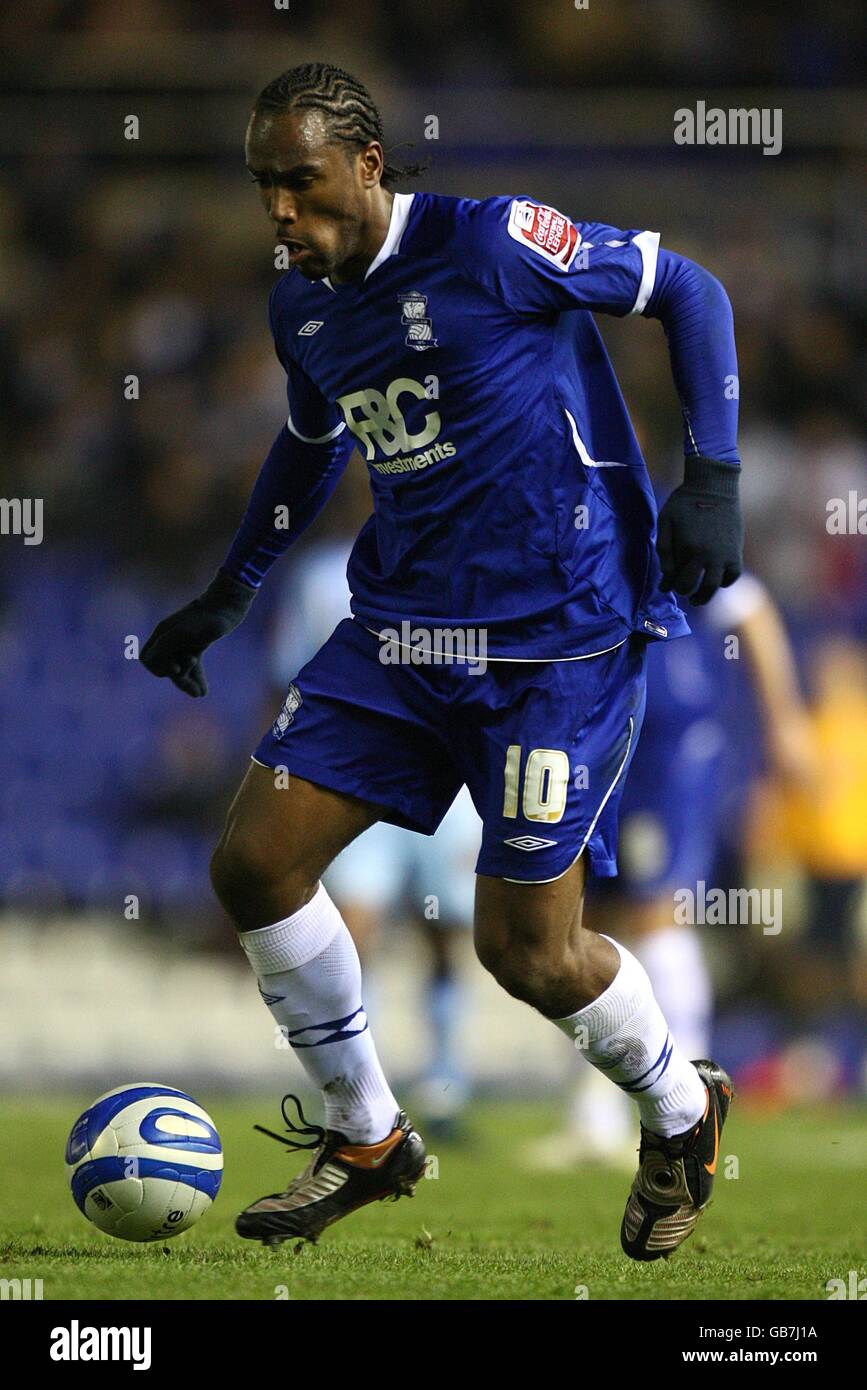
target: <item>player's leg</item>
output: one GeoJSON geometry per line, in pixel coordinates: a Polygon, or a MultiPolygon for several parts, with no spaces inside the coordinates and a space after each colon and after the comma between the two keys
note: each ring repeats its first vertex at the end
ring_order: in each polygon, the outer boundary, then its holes
{"type": "MultiPolygon", "coordinates": [[[[624,940],[647,971],[657,1000],[682,1052],[692,1060],[709,1056],[712,997],[711,981],[697,926],[675,922],[674,886],[710,878],[719,839],[718,759],[685,757],[681,748],[708,748],[681,726],[675,745],[664,750],[648,747],[645,729],[624,794],[620,818],[617,879],[596,881],[586,915],[592,929],[624,940]]],[[[553,1170],[568,1168],[588,1160],[631,1166],[631,1105],[588,1067],[578,1075],[570,1096],[565,1130],[536,1140],[527,1150],[528,1165],[553,1170]]]]}
{"type": "Polygon", "coordinates": [[[643,647],[630,642],[612,653],[580,663],[552,663],[528,674],[517,668],[494,676],[475,696],[485,755],[481,773],[467,772],[485,827],[477,869],[476,942],[481,961],[509,993],[536,1008],[575,1042],[588,1062],[638,1104],[642,1137],[639,1166],[620,1236],[625,1250],[636,1258],[654,1259],[676,1247],[692,1231],[707,1200],[716,1164],[715,1140],[731,1099],[728,1077],[712,1064],[694,1066],[678,1047],[640,961],[613,938],[588,931],[583,922],[583,884],[587,857],[598,875],[610,875],[615,867],[617,804],[644,711],[643,647]]]}
{"type": "Polygon", "coordinates": [[[580,663],[551,663],[528,673],[517,668],[493,675],[489,691],[479,690],[486,707],[482,715],[490,781],[477,791],[483,802],[484,838],[478,864],[475,937],[480,960],[510,994],[530,1004],[575,1040],[589,1061],[638,1101],[642,1122],[665,1136],[681,1132],[700,1115],[706,1090],[671,1038],[643,969],[633,955],[609,937],[589,931],[583,923],[584,882],[588,856],[599,871],[611,873],[615,863],[616,807],[641,728],[645,697],[645,644],[628,642],[615,651],[580,663]]]}
{"type": "MultiPolygon", "coordinates": [[[[569,1060],[568,1050],[564,1049],[564,1077],[567,1100],[561,1125],[549,1133],[538,1135],[525,1145],[522,1154],[524,1164],[529,1171],[568,1172],[589,1164],[633,1172],[635,1165],[635,1108],[631,1098],[608,1080],[604,1073],[584,1062],[580,1051],[569,1060]]],[[[590,930],[621,940],[626,906],[616,889],[621,880],[592,880],[588,885],[582,920],[590,930]]]]}
{"type": "MultiPolygon", "coordinates": [[[[240,1235],[272,1241],[299,1235],[314,1239],[326,1225],[369,1201],[411,1190],[423,1167],[424,1148],[389,1088],[378,1058],[362,1000],[360,963],[350,932],[319,877],[345,846],[383,816],[405,823],[436,823],[455,792],[444,771],[430,780],[443,805],[425,802],[419,788],[427,769],[412,767],[417,731],[396,707],[396,696],[377,657],[377,642],[351,621],[342,625],[292,684],[284,710],[256,749],[256,760],[233,803],[211,867],[215,890],[234,921],[263,997],[291,1050],[323,1097],[325,1126],[301,1124],[302,1141],[286,1138],[287,1147],[316,1149],[310,1167],[284,1191],[255,1201],[237,1220],[240,1235]],[[352,697],[363,690],[363,705],[352,697]]],[[[441,748],[431,746],[431,756],[442,770],[448,767],[441,748]]],[[[300,1130],[285,1111],[284,1116],[290,1136],[300,1130]]]]}
{"type": "Polygon", "coordinates": [[[518,883],[480,876],[477,887],[475,937],[478,957],[508,993],[534,1007],[569,1036],[590,1063],[637,1101],[642,1124],[665,1137],[680,1134],[701,1117],[707,1094],[693,1066],[676,1045],[645,973],[635,956],[610,938],[589,930],[583,925],[584,857],[552,883],[518,883]]]}
{"type": "Polygon", "coordinates": [[[377,1017],[381,1000],[389,993],[390,985],[388,967],[389,949],[393,942],[392,932],[399,915],[403,877],[402,867],[408,845],[422,837],[387,821],[380,820],[341,852],[323,876],[323,883],[338,907],[356,944],[364,977],[364,995],[366,1014],[371,1018],[377,1017]]]}
{"type": "Polygon", "coordinates": [[[342,850],[381,817],[377,806],[252,761],[229,808],[224,828],[211,861],[212,885],[240,933],[263,929],[276,919],[301,909],[317,893],[320,877],[342,850]]]}
{"type": "Polygon", "coordinates": [[[212,859],[212,882],[218,896],[240,932],[240,942],[257,977],[260,993],[292,1051],[323,1098],[326,1129],[341,1133],[352,1145],[376,1144],[392,1135],[399,1107],[382,1070],[362,1002],[360,964],[353,938],[319,878],[343,847],[379,818],[378,807],[253,762],[229,811],[226,826],[212,859]]]}
{"type": "Polygon", "coordinates": [[[582,924],[583,860],[552,884],[521,884],[479,877],[475,931],[478,957],[511,995],[532,1005],[573,1040],[588,1062],[637,1103],[641,1122],[639,1169],[628,1201],[621,1230],[622,1248],[635,1259],[650,1260],[670,1254],[693,1230],[710,1197],[717,1162],[719,1135],[731,1098],[730,1078],[712,1062],[694,1063],[680,1050],[656,999],[647,973],[634,955],[614,940],[586,930],[582,924]]]}
{"type": "Polygon", "coordinates": [[[324,1227],[365,1202],[411,1190],[424,1164],[424,1148],[389,1087],[378,1056],[362,1000],[361,967],[352,935],[318,877],[335,855],[379,816],[376,806],[253,763],[230,810],[227,825],[212,862],[212,879],[219,898],[240,929],[240,941],[258,981],[260,994],[312,1085],[320,1092],[325,1112],[324,1126],[308,1125],[298,1105],[301,1131],[283,1106],[289,1148],[298,1130],[302,1146],[317,1150],[308,1169],[283,1191],[256,1200],[237,1219],[238,1234],[272,1243],[294,1236],[316,1239],[324,1227]]]}

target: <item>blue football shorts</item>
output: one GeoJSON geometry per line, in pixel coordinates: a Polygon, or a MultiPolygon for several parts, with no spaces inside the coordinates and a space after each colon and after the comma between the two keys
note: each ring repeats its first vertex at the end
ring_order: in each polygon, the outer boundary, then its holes
{"type": "Polygon", "coordinates": [[[637,745],[646,705],[646,639],[637,633],[612,650],[579,660],[537,662],[489,661],[483,671],[470,661],[433,664],[390,663],[381,659],[388,644],[355,619],[345,619],[291,683],[282,710],[253,753],[254,761],[377,805],[382,821],[433,835],[464,783],[483,823],[476,873],[520,882],[547,882],[562,876],[586,848],[592,873],[603,878],[616,874],[617,812],[625,778],[637,745]]]}

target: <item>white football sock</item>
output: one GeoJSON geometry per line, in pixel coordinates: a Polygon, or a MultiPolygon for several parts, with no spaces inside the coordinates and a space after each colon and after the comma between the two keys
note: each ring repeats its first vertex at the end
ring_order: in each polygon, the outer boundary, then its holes
{"type": "Polygon", "coordinates": [[[579,1045],[587,1060],[637,1102],[642,1125],[653,1132],[668,1137],[684,1132],[703,1117],[708,1093],[695,1068],[679,1049],[668,1028],[643,966],[627,949],[612,940],[621,957],[620,969],[611,984],[589,1005],[566,1018],[551,1020],[579,1045]]]}
{"type": "Polygon", "coordinates": [[[712,1004],[712,987],[698,933],[694,927],[669,925],[641,937],[635,945],[635,953],[648,973],[656,999],[668,1022],[682,1052],[690,1059],[700,1059],[709,1057],[712,1004]]]}
{"type": "Polygon", "coordinates": [[[260,992],[310,1079],[323,1091],[326,1127],[343,1133],[352,1144],[377,1143],[391,1132],[399,1108],[380,1065],[361,998],[361,968],[355,944],[339,912],[321,883],[312,899],[298,911],[277,924],[240,934],[240,942],[259,981],[260,992]]]}

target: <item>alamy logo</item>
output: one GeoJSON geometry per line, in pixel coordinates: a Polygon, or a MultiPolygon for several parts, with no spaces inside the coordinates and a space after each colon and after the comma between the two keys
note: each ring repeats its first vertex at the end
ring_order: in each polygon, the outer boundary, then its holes
{"type": "Polygon", "coordinates": [[[378,655],[381,664],[435,665],[466,664],[471,674],[484,674],[487,668],[487,629],[465,628],[439,628],[427,629],[413,626],[406,619],[401,622],[400,630],[391,627],[381,629],[378,633],[381,643],[378,655]]]}
{"type": "Polygon", "coordinates": [[[43,1299],[43,1279],[32,1280],[28,1278],[22,1279],[14,1278],[10,1279],[2,1278],[0,1282],[0,1300],[25,1301],[43,1299]]]}
{"type": "Polygon", "coordinates": [[[674,142],[680,145],[761,145],[763,155],[779,155],[782,145],[782,108],[708,108],[705,101],[699,100],[694,111],[689,108],[680,108],[674,114],[674,142]]]}
{"type": "Polygon", "coordinates": [[[849,1269],[848,1274],[848,1283],[839,1277],[829,1278],[825,1287],[830,1301],[848,1299],[860,1301],[867,1301],[867,1278],[859,1277],[861,1271],[849,1269]]]}
{"type": "Polygon", "coordinates": [[[120,1361],[133,1362],[133,1370],[148,1370],[151,1365],[151,1327],[109,1327],[81,1326],[77,1319],[73,1319],[68,1327],[58,1326],[51,1330],[50,1358],[55,1361],[120,1361]]]}
{"type": "Polygon", "coordinates": [[[39,545],[43,539],[43,499],[21,498],[5,498],[0,498],[0,534],[22,536],[26,545],[39,545]]]}
{"type": "Polygon", "coordinates": [[[428,297],[416,290],[396,296],[402,305],[401,323],[407,327],[407,333],[404,341],[406,346],[421,351],[438,346],[437,340],[433,336],[432,320],[427,313],[428,297]]]}
{"type": "Polygon", "coordinates": [[[778,935],[782,929],[782,890],[778,888],[707,888],[705,880],[698,880],[694,888],[680,888],[674,891],[674,924],[679,925],[762,925],[763,935],[778,935]]]}

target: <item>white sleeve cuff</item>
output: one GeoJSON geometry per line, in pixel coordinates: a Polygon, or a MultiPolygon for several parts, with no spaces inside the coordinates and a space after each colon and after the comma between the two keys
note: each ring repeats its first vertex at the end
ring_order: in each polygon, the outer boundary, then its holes
{"type": "Polygon", "coordinates": [[[310,437],[301,433],[294,425],[290,414],[287,419],[288,428],[293,435],[303,442],[312,443],[323,443],[328,442],[335,438],[345,429],[346,425],[344,420],[331,431],[324,435],[316,437],[310,437]]]}
{"type": "Polygon", "coordinates": [[[642,275],[636,300],[629,314],[638,314],[643,312],[652,293],[655,283],[660,237],[659,233],[645,230],[633,239],[633,245],[639,249],[642,260],[642,275]]]}

